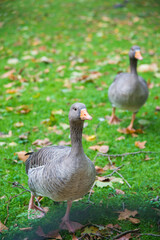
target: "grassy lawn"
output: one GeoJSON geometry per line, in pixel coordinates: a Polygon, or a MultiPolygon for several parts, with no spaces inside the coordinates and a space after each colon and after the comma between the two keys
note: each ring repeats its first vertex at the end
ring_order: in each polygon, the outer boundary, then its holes
{"type": "MultiPolygon", "coordinates": [[[[160,14],[160,2],[155,0],[147,1],[134,0],[126,2],[120,7],[115,0],[110,1],[80,0],[75,1],[71,0],[62,1],[42,0],[37,1],[29,0],[18,1],[4,0],[0,2],[0,101],[0,169],[0,221],[10,229],[1,235],[2,239],[23,239],[27,236],[31,239],[42,239],[35,236],[35,231],[29,233],[25,231],[19,232],[19,228],[32,226],[35,230],[40,224],[47,231],[55,229],[65,211],[66,203],[57,204],[45,197],[41,203],[51,208],[45,219],[35,221],[27,219],[27,209],[30,196],[28,192],[19,195],[23,190],[12,186],[12,182],[18,182],[28,189],[27,178],[23,161],[19,160],[16,153],[22,151],[31,151],[36,150],[37,146],[32,144],[35,140],[48,138],[53,145],[58,145],[61,141],[70,142],[69,129],[64,129],[64,123],[68,125],[68,114],[70,106],[75,102],[84,102],[89,113],[93,118],[84,130],[84,134],[90,136],[94,135],[93,141],[88,141],[83,137],[83,147],[88,157],[93,160],[98,153],[88,148],[101,142],[109,147],[108,154],[120,154],[128,152],[134,152],[142,150],[135,146],[135,141],[146,142],[144,151],[156,152],[156,154],[141,154],[112,158],[113,163],[116,167],[125,164],[119,171],[131,186],[130,189],[126,183],[114,183],[112,187],[95,187],[90,199],[95,205],[87,205],[88,195],[74,204],[70,216],[84,224],[90,222],[105,226],[109,224],[120,224],[122,232],[128,230],[139,228],[141,233],[147,233],[158,234],[158,217],[160,202],[157,197],[159,193],[159,181],[160,111],[158,111],[160,104],[160,73],[158,69],[160,65],[160,14]],[[149,83],[150,89],[149,97],[145,105],[139,111],[134,125],[136,129],[142,128],[143,132],[135,137],[118,132],[118,128],[128,127],[131,117],[131,113],[117,109],[117,116],[123,120],[119,125],[109,125],[105,117],[111,115],[112,108],[108,98],[108,88],[119,71],[128,71],[129,67],[128,51],[132,45],[140,45],[144,61],[138,62],[139,66],[145,63],[145,71],[138,73],[149,83]],[[118,220],[119,212],[125,208],[139,213],[135,216],[141,221],[137,226],[128,220],[118,220]],[[116,194],[116,189],[122,190],[125,194],[116,194]],[[17,238],[12,237],[18,232],[17,238]],[[125,136],[120,141],[116,139],[125,136]]],[[[97,156],[95,166],[103,167],[109,163],[108,158],[103,156],[97,156]]],[[[72,239],[72,235],[63,230],[61,233],[62,239],[72,239]]],[[[138,239],[156,239],[156,237],[143,235],[138,239]]],[[[114,170],[108,170],[99,176],[110,174],[114,170]]],[[[81,237],[80,230],[75,236],[81,237]]],[[[120,177],[115,172],[114,177],[120,177]]]]}

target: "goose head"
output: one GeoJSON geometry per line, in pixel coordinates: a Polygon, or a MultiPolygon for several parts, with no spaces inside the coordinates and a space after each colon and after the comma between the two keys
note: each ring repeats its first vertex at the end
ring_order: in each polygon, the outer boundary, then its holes
{"type": "Polygon", "coordinates": [[[69,113],[69,121],[80,122],[86,120],[92,120],[92,118],[88,113],[86,107],[83,103],[74,103],[71,107],[69,113]]]}
{"type": "Polygon", "coordinates": [[[142,60],[143,58],[141,54],[140,47],[138,46],[132,46],[129,52],[129,55],[130,59],[142,60]]]}

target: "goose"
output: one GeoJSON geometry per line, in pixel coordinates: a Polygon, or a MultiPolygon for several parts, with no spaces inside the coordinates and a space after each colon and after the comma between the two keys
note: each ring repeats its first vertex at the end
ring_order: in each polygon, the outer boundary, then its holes
{"type": "Polygon", "coordinates": [[[108,96],[113,108],[111,117],[109,123],[111,124],[115,124],[120,122],[120,120],[115,114],[116,107],[130,111],[133,113],[131,121],[129,125],[126,129],[131,130],[133,130],[133,126],[136,115],[136,114],[142,106],[146,101],[148,97],[148,87],[146,82],[142,77],[137,74],[137,60],[142,60],[143,58],[140,51],[140,47],[138,46],[132,46],[129,52],[130,64],[130,73],[121,73],[116,76],[114,81],[113,82],[110,86],[108,92],[108,96]]]}
{"type": "Polygon", "coordinates": [[[92,117],[88,113],[86,107],[83,103],[74,103],[71,107],[69,113],[70,130],[71,142],[72,147],[66,146],[52,146],[44,147],[36,152],[32,152],[26,161],[26,172],[28,175],[28,184],[31,191],[31,196],[28,209],[30,211],[31,209],[40,210],[44,215],[44,210],[38,206],[34,205],[34,198],[37,196],[45,196],[55,201],[67,201],[67,207],[66,212],[64,216],[60,225],[60,229],[66,229],[72,233],[83,226],[79,223],[70,221],[69,216],[72,201],[80,198],[84,195],[88,193],[94,182],[96,173],[94,165],[90,159],[85,155],[82,144],[82,135],[84,120],[92,120],[92,117]]]}

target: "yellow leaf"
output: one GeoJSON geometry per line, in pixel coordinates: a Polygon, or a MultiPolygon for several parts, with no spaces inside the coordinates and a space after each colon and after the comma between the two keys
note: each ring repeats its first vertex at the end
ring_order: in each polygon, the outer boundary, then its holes
{"type": "Polygon", "coordinates": [[[18,122],[13,125],[18,128],[20,127],[23,127],[24,125],[24,123],[22,122],[18,122]]]}

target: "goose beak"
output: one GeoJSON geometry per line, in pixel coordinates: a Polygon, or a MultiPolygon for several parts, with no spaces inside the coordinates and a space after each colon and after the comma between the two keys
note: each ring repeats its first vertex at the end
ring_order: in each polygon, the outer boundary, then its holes
{"type": "Polygon", "coordinates": [[[140,51],[136,51],[135,54],[135,58],[139,60],[142,60],[143,58],[140,51]]]}
{"type": "Polygon", "coordinates": [[[82,109],[80,115],[80,119],[83,120],[92,120],[92,118],[88,113],[86,109],[82,109]]]}

